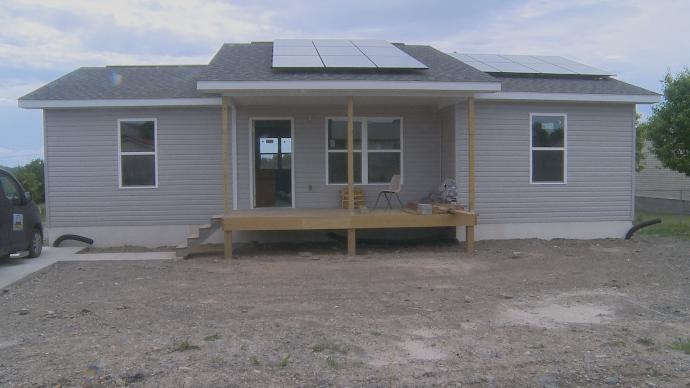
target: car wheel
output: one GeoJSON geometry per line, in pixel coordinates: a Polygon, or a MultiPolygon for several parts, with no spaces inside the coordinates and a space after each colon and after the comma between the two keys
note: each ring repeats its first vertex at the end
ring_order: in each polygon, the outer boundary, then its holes
{"type": "Polygon", "coordinates": [[[43,243],[43,238],[42,233],[38,230],[34,230],[28,249],[30,258],[35,258],[41,255],[43,243]]]}

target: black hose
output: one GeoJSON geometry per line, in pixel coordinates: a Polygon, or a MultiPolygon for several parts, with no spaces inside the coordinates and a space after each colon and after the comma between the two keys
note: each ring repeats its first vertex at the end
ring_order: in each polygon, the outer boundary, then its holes
{"type": "Polygon", "coordinates": [[[55,247],[59,247],[61,243],[65,240],[73,240],[82,242],[92,246],[93,242],[93,239],[77,235],[71,234],[66,234],[59,237],[54,241],[53,246],[55,247]]]}
{"type": "Polygon", "coordinates": [[[660,219],[654,219],[646,221],[645,221],[635,225],[628,231],[625,237],[625,240],[629,240],[637,230],[638,230],[645,227],[656,224],[660,223],[663,221],[660,219]]]}

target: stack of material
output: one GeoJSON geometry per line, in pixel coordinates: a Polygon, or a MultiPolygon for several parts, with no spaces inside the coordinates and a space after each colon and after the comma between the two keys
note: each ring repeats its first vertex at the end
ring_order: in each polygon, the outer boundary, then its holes
{"type": "MultiPolygon", "coordinates": [[[[365,196],[364,192],[361,188],[355,187],[353,188],[354,194],[354,206],[357,210],[365,207],[365,196]]],[[[349,191],[347,187],[340,190],[341,204],[342,209],[348,209],[349,205],[349,191]]]]}
{"type": "MultiPolygon", "coordinates": [[[[458,212],[462,212],[466,209],[462,204],[456,203],[442,203],[434,202],[430,204],[420,204],[422,205],[431,206],[432,211],[430,212],[433,214],[445,214],[447,213],[454,214],[458,212]]],[[[406,209],[403,210],[410,213],[419,214],[425,214],[421,209],[419,202],[408,202],[406,209]]]]}

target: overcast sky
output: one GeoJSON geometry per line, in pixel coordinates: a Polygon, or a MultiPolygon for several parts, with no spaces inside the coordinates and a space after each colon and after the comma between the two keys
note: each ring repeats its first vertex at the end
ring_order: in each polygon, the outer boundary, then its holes
{"type": "MultiPolygon", "coordinates": [[[[690,1],[593,0],[571,1],[530,0],[516,1],[372,1],[298,1],[142,0],[1,0],[0,8],[0,165],[17,166],[43,154],[42,111],[18,109],[16,98],[81,66],[137,64],[206,64],[223,42],[271,41],[275,38],[369,38],[416,44],[428,44],[448,52],[559,55],[617,73],[619,79],[659,92],[660,81],[668,70],[677,72],[690,63],[690,1]]],[[[639,110],[645,115],[650,108],[640,106],[639,110]]]]}

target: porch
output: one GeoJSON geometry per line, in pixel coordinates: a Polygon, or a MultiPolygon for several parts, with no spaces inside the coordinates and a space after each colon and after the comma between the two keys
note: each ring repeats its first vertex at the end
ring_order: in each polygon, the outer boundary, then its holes
{"type": "MultiPolygon", "coordinates": [[[[348,230],[347,238],[348,254],[352,255],[356,254],[356,234],[358,229],[420,228],[435,227],[474,227],[477,223],[477,216],[474,212],[458,210],[442,214],[436,213],[426,215],[416,214],[403,209],[374,210],[360,209],[305,209],[283,208],[276,209],[231,210],[227,214],[215,217],[220,220],[224,233],[224,252],[226,258],[232,258],[233,240],[233,232],[242,231],[275,231],[298,230],[348,230]]],[[[468,245],[473,243],[468,239],[468,245]]]]}
{"type": "MultiPolygon", "coordinates": [[[[475,227],[476,223],[474,158],[475,138],[475,103],[471,93],[464,92],[451,96],[370,96],[344,97],[290,96],[291,104],[286,102],[286,96],[263,97],[261,101],[245,96],[223,96],[222,101],[222,134],[224,177],[224,214],[216,219],[223,229],[225,257],[232,258],[233,233],[243,231],[347,230],[348,255],[356,255],[356,235],[358,229],[428,228],[439,227],[464,227],[467,252],[473,252],[475,227]],[[367,139],[367,118],[392,117],[398,128],[390,152],[399,153],[398,164],[389,173],[408,177],[403,186],[407,196],[403,201],[418,200],[425,189],[435,187],[446,178],[462,179],[461,185],[465,191],[458,199],[467,210],[441,214],[422,215],[400,209],[386,210],[355,209],[353,197],[340,209],[333,192],[342,188],[351,193],[357,185],[371,192],[382,189],[385,179],[366,179],[367,147],[364,140],[356,145],[355,140],[367,139]],[[286,178],[281,180],[289,185],[275,184],[275,196],[258,196],[267,187],[261,179],[264,151],[277,160],[285,160],[281,145],[275,150],[264,149],[257,122],[264,124],[266,120],[282,121],[286,128],[266,136],[274,144],[287,144],[289,155],[286,178]],[[343,157],[338,181],[328,167],[331,151],[343,157]],[[330,117],[339,116],[344,128],[340,138],[331,138],[330,117]],[[405,132],[401,123],[410,114],[410,110],[424,109],[424,113],[407,122],[411,123],[405,132]],[[465,161],[459,159],[456,144],[466,143],[465,161]],[[445,121],[444,109],[463,109],[445,121]],[[461,162],[466,175],[457,173],[461,162]],[[403,158],[403,147],[411,151],[403,158]],[[274,198],[290,198],[282,203],[274,198]],[[355,99],[359,105],[355,117],[355,99]],[[356,155],[363,160],[356,165],[356,155]],[[250,147],[237,147],[238,142],[250,147]],[[266,197],[271,204],[266,207],[266,197]]],[[[281,170],[281,163],[268,167],[281,170]]]]}

